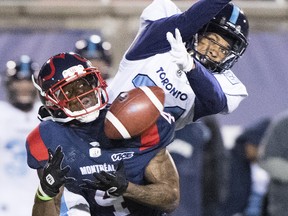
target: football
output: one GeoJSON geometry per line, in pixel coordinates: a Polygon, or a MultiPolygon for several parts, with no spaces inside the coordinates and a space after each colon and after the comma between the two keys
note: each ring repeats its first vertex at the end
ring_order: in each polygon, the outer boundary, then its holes
{"type": "Polygon", "coordinates": [[[164,108],[164,104],[165,96],[164,91],[160,87],[154,86],[146,87],[148,86],[142,86],[126,92],[121,93],[113,102],[110,107],[106,115],[104,123],[104,131],[107,137],[111,139],[128,139],[135,136],[139,135],[153,125],[156,121],[160,115],[164,108]]]}

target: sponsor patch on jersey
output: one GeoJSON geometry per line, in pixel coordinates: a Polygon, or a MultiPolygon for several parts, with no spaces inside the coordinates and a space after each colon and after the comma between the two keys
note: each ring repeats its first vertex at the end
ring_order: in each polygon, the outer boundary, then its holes
{"type": "Polygon", "coordinates": [[[101,149],[97,147],[94,147],[89,149],[89,153],[90,157],[95,158],[99,157],[100,155],[101,157],[101,149]]]}
{"type": "Polygon", "coordinates": [[[111,155],[111,159],[114,161],[120,161],[125,159],[129,159],[133,157],[134,156],[134,152],[123,152],[121,153],[113,154],[111,155]]]}
{"type": "Polygon", "coordinates": [[[240,83],[240,80],[236,77],[232,71],[228,70],[226,71],[224,71],[223,74],[227,79],[230,83],[234,85],[240,83]]]}

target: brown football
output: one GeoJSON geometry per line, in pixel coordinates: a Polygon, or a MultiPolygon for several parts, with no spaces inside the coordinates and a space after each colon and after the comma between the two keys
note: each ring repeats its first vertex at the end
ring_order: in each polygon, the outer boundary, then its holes
{"type": "Polygon", "coordinates": [[[108,112],[107,112],[104,124],[104,131],[107,137],[111,139],[128,139],[135,136],[139,135],[150,127],[155,123],[163,109],[165,97],[164,91],[160,87],[154,86],[146,87],[148,86],[140,86],[142,87],[135,88],[129,91],[121,93],[113,102],[110,107],[108,112]]]}

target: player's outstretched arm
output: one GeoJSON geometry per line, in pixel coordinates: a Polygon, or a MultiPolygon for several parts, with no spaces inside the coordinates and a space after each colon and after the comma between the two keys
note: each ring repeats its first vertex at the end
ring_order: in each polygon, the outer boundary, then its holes
{"type": "Polygon", "coordinates": [[[61,195],[60,190],[65,183],[66,182],[74,180],[75,179],[66,176],[70,169],[71,168],[67,166],[62,169],[62,164],[64,156],[64,152],[63,154],[62,149],[59,145],[54,154],[49,148],[49,159],[47,163],[43,169],[38,169],[38,175],[40,179],[40,183],[36,193],[32,212],[32,216],[59,216],[60,203],[61,195]]]}
{"type": "Polygon", "coordinates": [[[173,161],[170,155],[166,149],[162,149],[150,162],[146,168],[145,173],[145,179],[151,184],[145,185],[137,185],[130,182],[126,179],[123,163],[120,163],[115,173],[105,173],[107,172],[94,173],[95,181],[85,179],[83,185],[81,185],[82,189],[104,190],[109,196],[123,196],[141,204],[155,208],[167,212],[171,212],[175,210],[179,203],[179,176],[173,161]]]}
{"type": "Polygon", "coordinates": [[[69,166],[62,168],[62,164],[64,157],[61,146],[58,146],[54,154],[53,153],[49,148],[48,152],[49,150],[49,158],[48,162],[44,168],[43,171],[42,175],[40,175],[40,184],[37,193],[38,198],[39,198],[45,201],[50,199],[56,196],[59,192],[60,187],[65,184],[68,180],[73,180],[73,178],[67,178],[66,175],[70,170],[69,166]]]}
{"type": "Polygon", "coordinates": [[[145,205],[151,206],[155,208],[160,209],[166,212],[170,212],[174,211],[177,207],[179,203],[180,196],[179,181],[179,176],[173,160],[169,153],[166,149],[162,149],[150,162],[146,168],[145,173],[145,179],[151,184],[145,185],[136,185],[130,182],[129,183],[126,192],[124,192],[123,196],[145,205]]]}
{"type": "Polygon", "coordinates": [[[181,70],[185,71],[188,80],[196,96],[195,107],[194,121],[203,116],[208,115],[215,114],[221,112],[227,105],[227,99],[219,83],[215,78],[213,74],[206,68],[198,62],[194,62],[193,58],[190,55],[187,51],[182,39],[180,31],[176,27],[175,32],[175,38],[172,32],[167,32],[166,37],[171,47],[170,53],[173,57],[173,62],[175,62],[181,70]],[[205,91],[202,90],[205,89],[205,91]]]}

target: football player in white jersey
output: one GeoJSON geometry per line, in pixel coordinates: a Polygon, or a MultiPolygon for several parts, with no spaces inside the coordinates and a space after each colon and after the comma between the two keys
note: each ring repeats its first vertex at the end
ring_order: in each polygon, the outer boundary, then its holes
{"type": "Polygon", "coordinates": [[[21,56],[19,61],[8,61],[5,77],[3,77],[4,85],[6,87],[7,101],[0,101],[0,129],[1,133],[0,140],[0,150],[1,154],[0,161],[0,189],[1,193],[0,200],[0,216],[31,216],[32,212],[32,206],[34,202],[34,197],[37,183],[38,181],[35,171],[31,170],[26,164],[27,159],[25,145],[26,135],[40,122],[37,118],[37,112],[40,105],[37,107],[36,96],[36,90],[33,85],[31,78],[31,75],[38,72],[38,65],[30,59],[30,57],[25,55],[21,56]]]}
{"type": "Polygon", "coordinates": [[[177,125],[177,129],[181,129],[187,124],[195,121],[203,116],[219,113],[227,114],[236,109],[241,101],[248,95],[245,87],[230,69],[244,52],[248,44],[247,40],[249,25],[246,17],[240,8],[226,0],[212,1],[198,1],[190,8],[182,13],[171,0],[154,0],[149,6],[144,9],[140,18],[140,27],[136,37],[122,59],[119,69],[108,88],[111,103],[117,97],[119,93],[143,85],[156,85],[162,87],[166,92],[165,109],[174,115],[177,125]]]}

